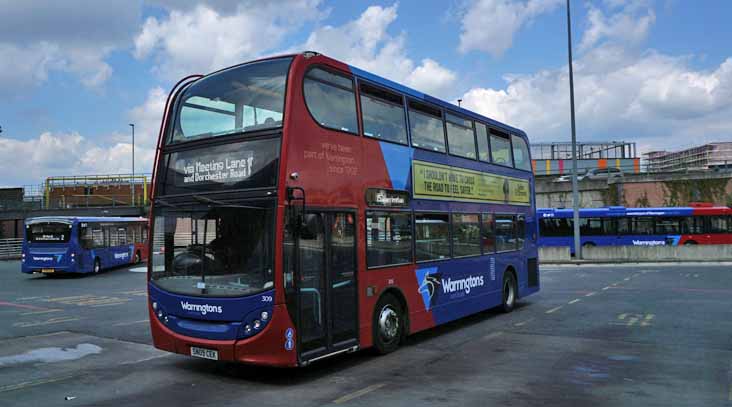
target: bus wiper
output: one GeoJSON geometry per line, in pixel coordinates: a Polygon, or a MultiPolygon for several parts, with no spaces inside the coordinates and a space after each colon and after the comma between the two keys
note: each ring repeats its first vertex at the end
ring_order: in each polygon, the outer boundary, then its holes
{"type": "Polygon", "coordinates": [[[224,207],[235,208],[249,209],[262,210],[267,210],[262,207],[251,206],[232,204],[216,200],[206,197],[198,195],[192,195],[193,198],[201,202],[209,203],[224,207]]]}

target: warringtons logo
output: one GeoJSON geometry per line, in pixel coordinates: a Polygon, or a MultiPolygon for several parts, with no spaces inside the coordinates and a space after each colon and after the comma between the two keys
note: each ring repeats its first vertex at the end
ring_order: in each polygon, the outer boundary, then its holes
{"type": "Polygon", "coordinates": [[[223,311],[222,306],[215,306],[207,304],[192,304],[187,302],[181,301],[181,306],[183,310],[189,311],[193,311],[200,312],[203,316],[210,312],[215,313],[221,314],[223,311]]]}

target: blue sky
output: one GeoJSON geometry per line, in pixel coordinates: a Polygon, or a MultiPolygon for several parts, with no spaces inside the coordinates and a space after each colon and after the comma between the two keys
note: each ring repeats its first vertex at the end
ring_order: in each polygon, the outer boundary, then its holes
{"type": "MultiPolygon", "coordinates": [[[[566,33],[564,0],[355,1],[288,0],[278,1],[169,0],[88,2],[80,0],[19,2],[0,0],[4,15],[0,33],[0,125],[4,129],[0,137],[0,185],[35,184],[52,175],[130,172],[130,123],[136,123],[137,170],[149,171],[164,99],[171,85],[184,74],[209,72],[222,67],[275,53],[312,49],[450,101],[462,98],[464,106],[526,130],[533,141],[564,141],[569,139],[566,33]]],[[[725,0],[608,0],[572,1],[578,140],[623,140],[637,142],[640,150],[686,147],[699,142],[732,140],[732,26],[727,21],[732,12],[732,2],[725,0]]]]}

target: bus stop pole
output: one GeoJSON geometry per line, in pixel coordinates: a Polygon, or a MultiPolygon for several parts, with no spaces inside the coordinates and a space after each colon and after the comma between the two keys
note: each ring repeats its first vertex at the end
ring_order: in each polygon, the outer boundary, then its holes
{"type": "Polygon", "coordinates": [[[570,1],[566,0],[567,16],[568,47],[570,98],[571,120],[572,163],[572,184],[573,204],[574,250],[576,259],[582,259],[580,240],[579,209],[577,157],[574,96],[573,75],[572,52],[571,27],[570,6],[570,1]]]}

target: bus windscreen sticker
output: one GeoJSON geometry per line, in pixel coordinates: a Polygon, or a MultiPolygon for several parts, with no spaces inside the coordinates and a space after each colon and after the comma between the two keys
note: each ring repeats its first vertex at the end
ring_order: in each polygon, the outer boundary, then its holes
{"type": "Polygon", "coordinates": [[[429,199],[442,199],[483,202],[504,203],[519,205],[530,205],[529,183],[527,180],[442,165],[414,160],[413,165],[413,190],[414,198],[429,199]]]}

